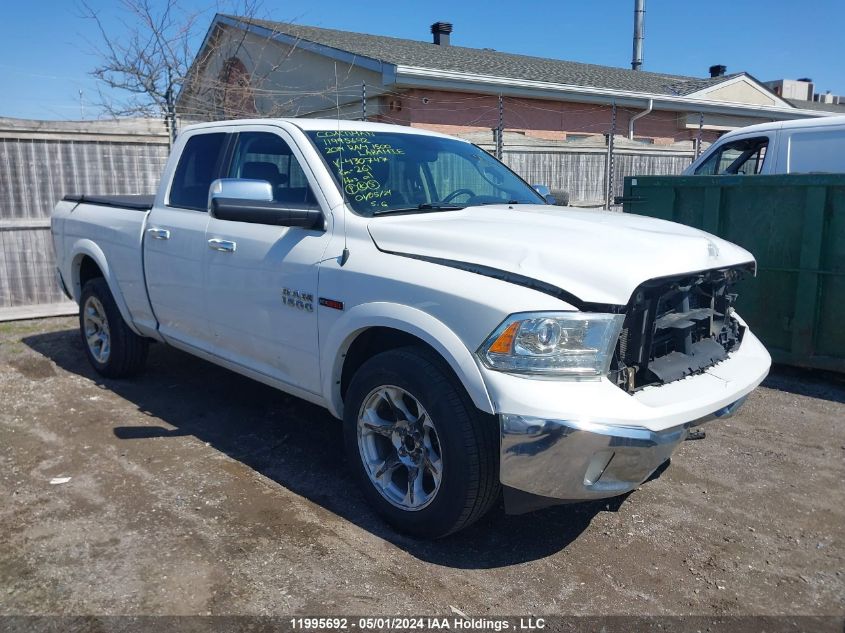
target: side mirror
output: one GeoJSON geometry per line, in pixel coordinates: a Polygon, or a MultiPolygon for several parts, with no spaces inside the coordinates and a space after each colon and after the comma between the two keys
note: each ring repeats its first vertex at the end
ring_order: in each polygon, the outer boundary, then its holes
{"type": "Polygon", "coordinates": [[[306,203],[282,203],[273,201],[273,188],[269,181],[244,179],[219,179],[212,182],[209,193],[209,214],[216,219],[260,224],[317,229],[323,229],[323,215],[318,206],[306,203]]]}
{"type": "Polygon", "coordinates": [[[545,185],[539,184],[535,184],[531,186],[544,198],[547,203],[552,205],[556,204],[556,198],[552,195],[549,187],[545,185]]]}
{"type": "Polygon", "coordinates": [[[273,199],[273,190],[270,182],[263,180],[244,179],[234,178],[227,178],[225,179],[217,179],[211,183],[209,193],[209,209],[211,207],[213,200],[217,198],[271,202],[273,199]]]}

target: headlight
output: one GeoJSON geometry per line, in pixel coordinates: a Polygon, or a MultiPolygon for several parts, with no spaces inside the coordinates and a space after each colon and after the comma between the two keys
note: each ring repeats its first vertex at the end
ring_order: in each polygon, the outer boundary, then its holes
{"type": "Polygon", "coordinates": [[[623,324],[624,316],[615,314],[572,312],[528,313],[513,315],[504,321],[479,349],[478,354],[486,367],[499,371],[542,375],[595,377],[607,375],[615,346],[623,324]]]}

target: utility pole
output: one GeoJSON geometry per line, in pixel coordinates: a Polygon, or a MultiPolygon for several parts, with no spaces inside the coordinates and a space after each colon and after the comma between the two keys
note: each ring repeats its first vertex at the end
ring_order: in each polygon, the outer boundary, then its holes
{"type": "Polygon", "coordinates": [[[699,112],[699,124],[696,141],[695,148],[695,160],[699,157],[701,153],[701,149],[703,132],[703,127],[704,119],[703,112],[699,112]]]}
{"type": "Polygon", "coordinates": [[[611,126],[607,141],[607,146],[605,192],[605,209],[609,210],[611,206],[613,199],[614,165],[614,138],[616,134],[617,122],[617,107],[614,99],[612,103],[611,118],[611,126]]]}
{"type": "Polygon", "coordinates": [[[172,77],[171,71],[168,67],[167,73],[168,83],[165,93],[165,112],[164,114],[165,122],[169,135],[169,147],[172,148],[176,138],[176,116],[172,77]]]}
{"type": "Polygon", "coordinates": [[[80,115],[81,121],[85,119],[84,103],[83,96],[83,91],[81,88],[78,92],[79,96],[80,110],[80,115]]]}
{"type": "Polygon", "coordinates": [[[500,94],[498,98],[498,111],[499,115],[496,139],[496,157],[501,160],[503,156],[503,141],[504,119],[504,111],[503,96],[500,94]]]}

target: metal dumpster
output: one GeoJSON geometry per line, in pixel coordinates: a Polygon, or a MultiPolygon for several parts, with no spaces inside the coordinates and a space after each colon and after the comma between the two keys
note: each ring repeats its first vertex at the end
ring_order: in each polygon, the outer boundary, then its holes
{"type": "Polygon", "coordinates": [[[845,174],[830,175],[716,176],[645,176],[625,178],[622,201],[624,212],[670,220],[699,228],[740,245],[753,253],[758,262],[758,278],[745,281],[739,286],[737,309],[771,353],[775,362],[845,372],[845,174]]]}

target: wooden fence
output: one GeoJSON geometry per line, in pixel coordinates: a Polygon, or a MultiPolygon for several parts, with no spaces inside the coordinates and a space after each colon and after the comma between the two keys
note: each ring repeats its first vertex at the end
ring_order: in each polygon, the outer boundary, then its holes
{"type": "Polygon", "coordinates": [[[158,121],[136,120],[127,121],[53,122],[0,119],[0,320],[73,311],[56,282],[53,250],[50,238],[50,214],[57,201],[69,193],[141,194],[154,192],[168,153],[167,136],[158,121]]]}

